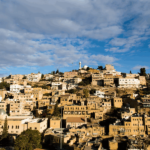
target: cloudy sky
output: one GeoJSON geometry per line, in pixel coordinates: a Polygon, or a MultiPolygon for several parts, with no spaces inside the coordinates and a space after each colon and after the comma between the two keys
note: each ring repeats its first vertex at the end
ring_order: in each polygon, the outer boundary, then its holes
{"type": "Polygon", "coordinates": [[[106,64],[113,64],[117,71],[127,72],[131,71],[137,73],[141,67],[146,67],[147,73],[150,72],[150,39],[149,41],[150,33],[150,0],[70,0],[0,0],[0,76],[12,74],[27,74],[33,72],[49,73],[54,70],[58,69],[63,72],[78,68],[79,60],[84,65],[95,68],[100,65],[104,66],[106,64]]]}

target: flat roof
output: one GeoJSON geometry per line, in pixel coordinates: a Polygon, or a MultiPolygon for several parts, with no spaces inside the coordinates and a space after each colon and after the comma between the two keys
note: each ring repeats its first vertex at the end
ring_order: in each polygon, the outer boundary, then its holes
{"type": "Polygon", "coordinates": [[[85,117],[68,117],[66,121],[69,122],[85,122],[85,117]]]}

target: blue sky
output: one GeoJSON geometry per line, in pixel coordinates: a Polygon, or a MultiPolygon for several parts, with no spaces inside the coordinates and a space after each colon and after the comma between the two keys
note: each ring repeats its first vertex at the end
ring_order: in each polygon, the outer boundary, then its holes
{"type": "Polygon", "coordinates": [[[110,64],[114,65],[117,71],[126,72],[132,71],[133,73],[137,73],[141,67],[145,67],[148,74],[150,71],[150,39],[149,41],[150,33],[150,1],[148,0],[89,0],[24,0],[6,0],[8,1],[0,0],[0,76],[6,76],[10,74],[27,74],[33,72],[49,73],[54,70],[58,69],[63,72],[72,70],[73,69],[78,69],[79,65],[78,64],[80,60],[84,66],[85,65],[95,68],[100,65],[105,66],[105,64],[110,64]]]}

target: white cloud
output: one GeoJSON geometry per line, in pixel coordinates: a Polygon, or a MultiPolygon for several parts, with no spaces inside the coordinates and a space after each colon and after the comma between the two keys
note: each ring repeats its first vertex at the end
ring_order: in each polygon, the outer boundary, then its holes
{"type": "Polygon", "coordinates": [[[86,47],[90,47],[91,44],[86,40],[82,40],[74,38],[72,39],[62,38],[64,39],[55,39],[51,38],[45,39],[44,35],[28,33],[19,35],[17,32],[13,31],[14,32],[5,29],[5,30],[0,29],[0,34],[2,38],[0,40],[0,46],[2,51],[0,51],[0,66],[1,68],[6,67],[11,67],[38,66],[48,66],[55,65],[55,67],[61,67],[68,66],[73,63],[75,63],[83,59],[83,63],[87,63],[87,65],[91,65],[92,64],[96,65],[99,61],[104,63],[107,62],[113,62],[117,61],[117,59],[109,56],[99,55],[96,56],[92,55],[92,56],[86,51],[85,50],[86,47]],[[39,40],[33,40],[31,39],[36,39],[37,36],[39,40]]]}
{"type": "Polygon", "coordinates": [[[117,58],[109,56],[99,55],[93,55],[89,58],[91,58],[91,60],[95,60],[99,62],[102,62],[106,64],[108,63],[112,63],[118,60],[117,58]]]}
{"type": "Polygon", "coordinates": [[[115,57],[101,54],[102,50],[101,50],[99,55],[88,54],[87,47],[92,47],[90,40],[95,39],[101,41],[105,40],[107,45],[105,51],[118,53],[119,52],[127,52],[133,47],[138,45],[150,35],[149,29],[150,23],[149,17],[150,13],[150,1],[142,1],[130,0],[118,0],[120,1],[112,0],[98,0],[100,1],[92,0],[56,0],[52,1],[48,0],[40,1],[42,0],[28,0],[24,1],[16,0],[9,0],[7,1],[0,1],[0,45],[1,49],[0,54],[0,67],[21,66],[36,66],[34,65],[44,66],[49,65],[68,66],[73,62],[81,60],[86,64],[92,64],[97,65],[98,62],[109,63],[115,63],[119,60],[115,57]]]}
{"type": "Polygon", "coordinates": [[[113,47],[109,49],[105,49],[105,51],[108,51],[116,53],[120,53],[128,51],[130,49],[126,48],[121,49],[118,47],[113,47]]]}
{"type": "Polygon", "coordinates": [[[102,40],[115,37],[123,32],[123,30],[120,24],[122,19],[122,15],[124,15],[124,9],[120,10],[117,5],[124,6],[124,7],[128,4],[117,2],[111,4],[109,0],[101,1],[96,1],[88,0],[84,1],[78,0],[75,1],[65,0],[63,2],[59,0],[55,0],[55,2],[46,0],[44,1],[37,0],[27,1],[14,0],[10,1],[5,1],[7,2],[0,1],[0,13],[1,23],[0,27],[2,28],[19,31],[26,31],[34,33],[41,33],[58,37],[87,37],[102,40]]]}
{"type": "Polygon", "coordinates": [[[116,38],[112,39],[109,43],[110,44],[113,46],[119,46],[117,47],[112,47],[108,49],[107,47],[105,50],[105,51],[120,52],[125,52],[129,51],[132,47],[136,46],[136,47],[140,45],[142,41],[147,39],[147,37],[140,37],[136,35],[129,37],[125,39],[126,38],[116,38]]]}
{"type": "Polygon", "coordinates": [[[115,38],[113,39],[108,43],[114,46],[122,46],[126,44],[127,43],[127,39],[119,38],[115,38]]]}
{"type": "Polygon", "coordinates": [[[140,68],[150,69],[150,67],[146,66],[143,66],[139,65],[134,67],[131,69],[136,70],[140,70],[140,68]]]}

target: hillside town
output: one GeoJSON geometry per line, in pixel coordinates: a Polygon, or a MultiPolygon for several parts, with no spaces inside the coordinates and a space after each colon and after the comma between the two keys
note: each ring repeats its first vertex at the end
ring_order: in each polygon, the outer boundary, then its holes
{"type": "Polygon", "coordinates": [[[58,70],[48,74],[34,73],[22,75],[23,74],[9,75],[10,76],[0,78],[0,133],[2,137],[4,133],[4,129],[8,129],[9,138],[8,143],[13,146],[18,137],[26,130],[38,130],[42,138],[42,149],[47,149],[80,150],[150,150],[150,75],[145,73],[145,68],[141,68],[140,73],[135,74],[119,72],[115,70],[114,66],[110,64],[106,64],[104,68],[100,65],[96,70],[85,65],[83,68],[81,62],[79,62],[79,69],[63,73],[58,70]]]}

